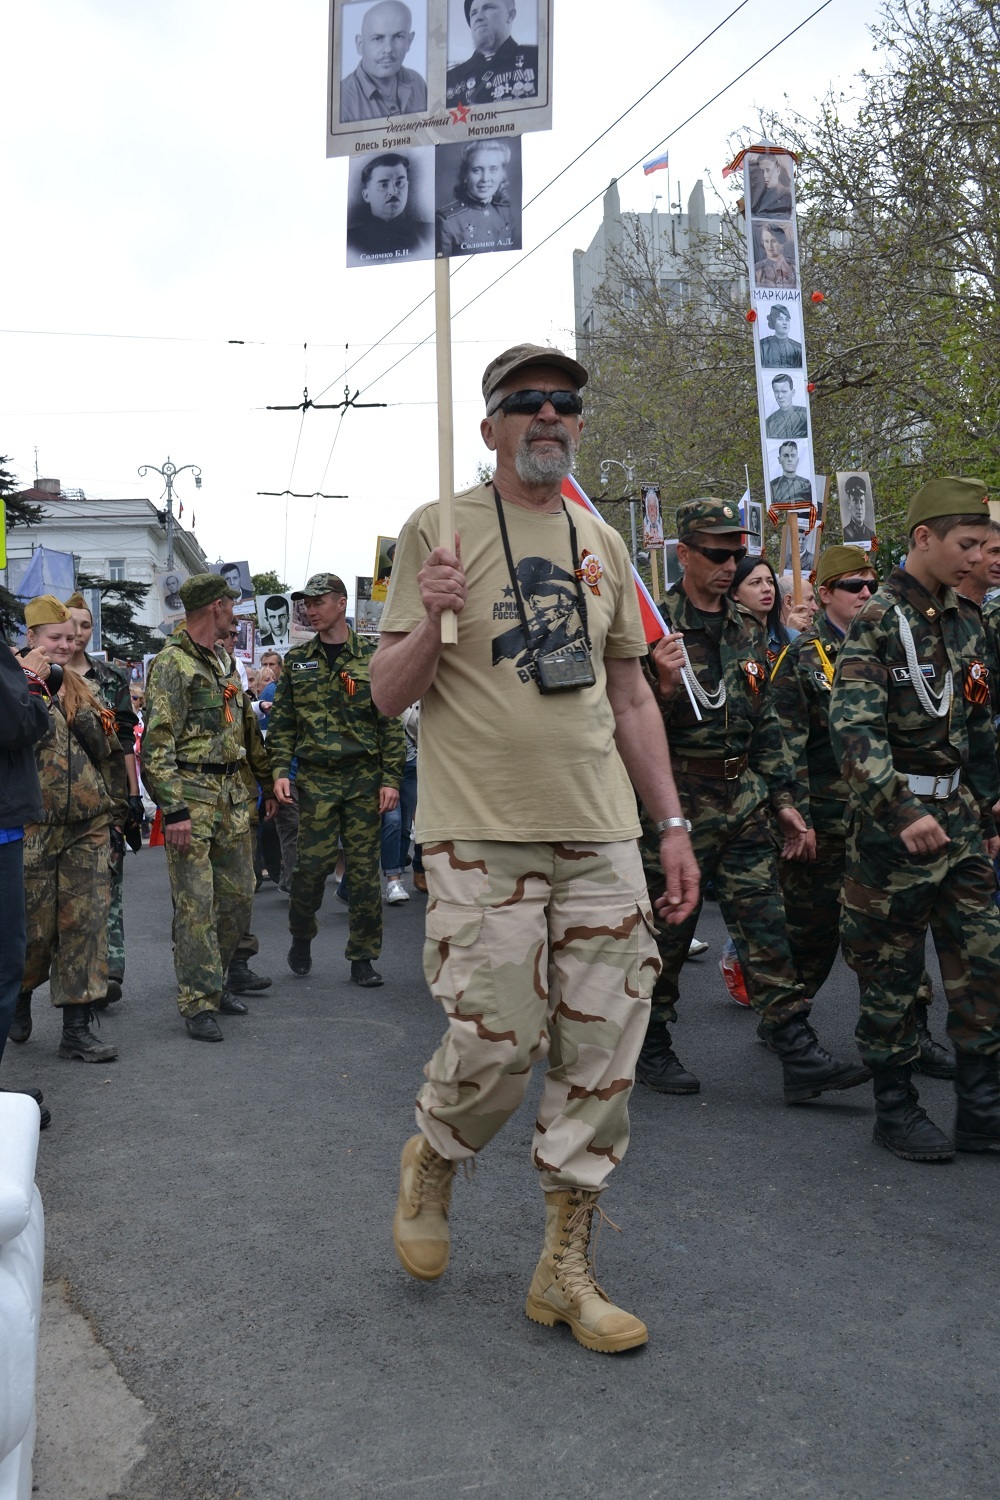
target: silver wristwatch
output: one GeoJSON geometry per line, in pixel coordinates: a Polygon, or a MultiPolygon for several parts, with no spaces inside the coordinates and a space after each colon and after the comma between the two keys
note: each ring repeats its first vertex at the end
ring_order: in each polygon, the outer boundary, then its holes
{"type": "Polygon", "coordinates": [[[668,830],[675,828],[679,828],[683,829],[690,834],[692,825],[689,820],[682,817],[671,817],[660,821],[655,824],[655,830],[658,835],[662,834],[668,830]]]}

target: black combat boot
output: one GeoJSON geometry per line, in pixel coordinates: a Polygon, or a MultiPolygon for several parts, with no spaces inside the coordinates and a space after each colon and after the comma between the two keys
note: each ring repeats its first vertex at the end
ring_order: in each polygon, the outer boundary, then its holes
{"type": "Polygon", "coordinates": [[[272,985],[271,977],[261,976],[250,969],[248,960],[234,958],[229,965],[225,981],[225,987],[231,994],[239,994],[263,991],[272,985]]]}
{"type": "Polygon", "coordinates": [[[914,1007],[917,1036],[920,1050],[919,1055],[912,1065],[914,1071],[931,1077],[949,1080],[956,1077],[955,1056],[944,1046],[935,1040],[929,1029],[927,1007],[925,1003],[917,1002],[914,1007]]]}
{"type": "Polygon", "coordinates": [[[985,1056],[973,1053],[957,1052],[956,1057],[956,1079],[957,1109],[955,1133],[955,1143],[958,1150],[973,1152],[1000,1152],[1000,1070],[997,1055],[985,1056]]]}
{"type": "Polygon", "coordinates": [[[351,961],[351,981],[364,988],[380,987],[383,983],[382,975],[374,969],[370,960],[351,961]]]}
{"type": "Polygon", "coordinates": [[[862,1061],[846,1062],[828,1053],[820,1044],[805,1014],[798,1014],[779,1027],[766,1031],[765,1042],[782,1063],[785,1103],[803,1102],[827,1091],[848,1089],[866,1081],[872,1075],[862,1061]]]}
{"type": "Polygon", "coordinates": [[[29,1038],[32,1031],[31,998],[32,992],[21,992],[18,997],[8,1033],[10,1040],[16,1043],[25,1043],[29,1038]]]}
{"type": "Polygon", "coordinates": [[[122,981],[114,978],[109,978],[107,984],[107,991],[105,995],[93,1001],[94,1010],[106,1009],[111,1004],[119,1002],[122,998],[122,981]]]}
{"type": "Polygon", "coordinates": [[[954,1147],[945,1134],[930,1120],[918,1101],[918,1093],[911,1081],[911,1064],[895,1068],[880,1068],[873,1071],[873,1084],[876,1112],[873,1140],[904,1160],[917,1161],[951,1161],[954,1156],[954,1147]]]}
{"type": "Polygon", "coordinates": [[[289,966],[294,974],[301,976],[308,975],[312,967],[311,950],[311,939],[307,938],[294,937],[287,958],[289,966]]]}
{"type": "Polygon", "coordinates": [[[90,1023],[96,1019],[92,1007],[88,1004],[62,1007],[63,1030],[57,1056],[64,1059],[79,1059],[86,1062],[103,1063],[118,1059],[117,1048],[102,1043],[90,1030],[90,1023]]]}
{"type": "Polygon", "coordinates": [[[221,995],[219,1007],[220,1012],[230,1015],[245,1015],[249,1013],[249,1008],[246,1003],[224,989],[221,995]]]}
{"type": "Polygon", "coordinates": [[[636,1079],[647,1087],[657,1092],[678,1095],[698,1093],[700,1089],[700,1081],[696,1076],[686,1070],[673,1050],[670,1031],[666,1025],[651,1024],[647,1031],[636,1065],[636,1079]]]}

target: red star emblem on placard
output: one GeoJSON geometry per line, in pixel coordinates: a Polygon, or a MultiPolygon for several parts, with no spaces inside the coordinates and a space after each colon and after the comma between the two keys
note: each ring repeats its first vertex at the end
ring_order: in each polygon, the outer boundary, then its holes
{"type": "Polygon", "coordinates": [[[469,112],[469,106],[460,105],[450,111],[452,123],[460,124],[466,122],[469,112]]]}

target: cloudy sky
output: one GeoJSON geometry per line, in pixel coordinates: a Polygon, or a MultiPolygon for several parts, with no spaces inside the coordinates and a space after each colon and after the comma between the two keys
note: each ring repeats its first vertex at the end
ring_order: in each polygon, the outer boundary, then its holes
{"type": "MultiPolygon", "coordinates": [[[[97,496],[161,495],[158,477],[137,478],[139,465],[196,462],[205,474],[201,492],[182,480],[178,492],[208,556],[247,556],[254,570],[275,566],[293,586],[318,568],[333,568],[348,579],[371,570],[376,534],[394,534],[413,506],[435,496],[437,461],[433,342],[414,349],[433,329],[433,265],[344,269],[347,161],[325,159],[324,121],[328,16],[326,0],[160,0],[36,0],[6,8],[0,31],[5,62],[0,124],[4,216],[0,374],[0,448],[25,484],[38,472],[97,496]],[[342,397],[345,382],[386,409],[299,414],[265,412],[267,404],[342,397]],[[339,500],[262,499],[258,490],[344,493],[339,500]]],[[[480,371],[496,351],[521,340],[572,346],[572,250],[588,245],[600,221],[600,192],[618,175],[623,208],[647,212],[667,177],[626,170],[669,135],[672,193],[710,172],[718,183],[731,136],[785,97],[800,110],[871,62],[874,4],[837,0],[687,126],[684,120],[815,9],[820,0],[746,0],[735,16],[524,214],[524,251],[451,261],[457,484],[472,482],[479,453],[480,371]],[[583,207],[570,224],[532,253],[555,228],[583,207]]],[[[525,200],[529,199],[739,3],[636,0],[614,7],[587,0],[554,0],[555,127],[524,138],[525,200]]]]}

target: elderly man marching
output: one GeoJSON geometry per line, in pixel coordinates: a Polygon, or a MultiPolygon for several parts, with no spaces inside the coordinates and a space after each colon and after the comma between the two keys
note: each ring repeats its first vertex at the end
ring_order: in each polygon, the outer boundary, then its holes
{"type": "Polygon", "coordinates": [[[455,1167],[484,1148],[524,1099],[534,1062],[549,1058],[532,1150],[546,1202],[546,1239],[527,1296],[526,1315],[547,1327],[563,1322],[586,1348],[611,1353],[646,1342],[646,1325],[614,1304],[594,1280],[588,1242],[599,1195],[628,1143],[627,1105],[658,963],[636,837],[639,829],[630,775],[657,825],[666,883],[662,911],[681,921],[696,903],[698,876],[670,770],[662,723],[640,667],[646,648],[627,551],[618,534],[561,497],[579,441],[586,369],[558,350],[522,345],[500,354],[484,371],[482,438],[498,459],[494,479],[456,498],[460,549],[438,545],[438,506],[429,504],[408,519],[400,539],[372,674],[373,695],[384,712],[394,714],[421,698],[421,764],[417,824],[429,894],[424,974],[449,1023],[417,1101],[418,1132],[404,1146],[393,1242],[403,1267],[416,1278],[435,1281],[445,1271],[449,1257],[448,1210],[455,1167]],[[441,646],[441,614],[458,611],[458,645],[441,646]]]}
{"type": "Polygon", "coordinates": [[[174,917],[174,960],[178,986],[178,1006],[189,1035],[196,1040],[222,1041],[216,1013],[247,1014],[247,1004],[225,990],[224,977],[240,938],[249,926],[254,887],[248,792],[241,772],[247,760],[256,782],[270,787],[269,763],[250,705],[230,659],[218,653],[214,644],[225,635],[238,594],[218,575],[200,574],[187,579],[179,591],[187,613],[185,625],[175,630],[153,663],[147,685],[147,720],[143,740],[143,781],[162,812],[174,917]]]}

